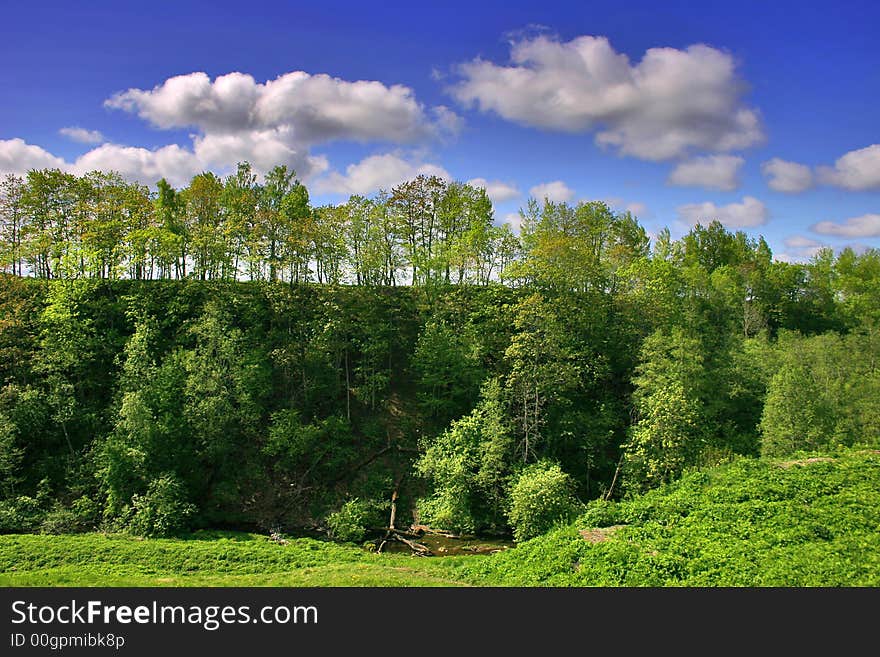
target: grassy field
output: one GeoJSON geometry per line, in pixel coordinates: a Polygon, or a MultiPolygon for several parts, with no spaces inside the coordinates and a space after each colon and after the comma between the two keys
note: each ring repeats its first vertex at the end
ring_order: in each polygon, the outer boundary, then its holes
{"type": "Polygon", "coordinates": [[[743,459],[703,472],[691,473],[680,481],[627,502],[594,504],[577,522],[493,556],[417,557],[401,554],[374,554],[352,545],[341,545],[308,539],[292,539],[282,546],[261,535],[207,532],[182,539],[139,539],[127,536],[95,534],[60,536],[36,535],[0,535],[0,586],[16,586],[624,586],[880,586],[880,453],[852,451],[835,455],[776,461],[743,459]]]}

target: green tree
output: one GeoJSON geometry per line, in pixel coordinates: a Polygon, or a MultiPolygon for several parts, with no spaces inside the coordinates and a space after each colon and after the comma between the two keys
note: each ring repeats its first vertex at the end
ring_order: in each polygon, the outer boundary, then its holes
{"type": "Polygon", "coordinates": [[[637,418],[624,449],[625,484],[631,491],[656,486],[678,477],[686,467],[696,464],[707,442],[704,417],[705,381],[703,348],[699,341],[689,336],[681,328],[668,331],[658,330],[646,339],[641,349],[641,362],[635,382],[634,404],[637,418]]]}

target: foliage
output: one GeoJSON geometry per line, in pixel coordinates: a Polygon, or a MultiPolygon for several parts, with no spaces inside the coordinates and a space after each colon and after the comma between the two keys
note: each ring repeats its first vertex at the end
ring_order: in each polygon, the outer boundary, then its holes
{"type": "Polygon", "coordinates": [[[519,542],[533,538],[548,531],[555,525],[569,520],[575,512],[576,504],[572,494],[572,482],[570,477],[560,469],[558,464],[542,461],[526,467],[519,474],[511,486],[508,518],[513,530],[515,539],[519,542]]]}
{"type": "Polygon", "coordinates": [[[195,507],[187,501],[186,493],[178,480],[172,475],[163,475],[151,481],[145,494],[141,495],[135,494],[131,501],[130,518],[127,522],[127,529],[133,534],[143,536],[168,536],[176,534],[186,527],[190,516],[194,513],[195,507]]]}
{"type": "Polygon", "coordinates": [[[364,539],[367,529],[367,523],[371,513],[370,505],[364,501],[356,498],[345,502],[339,510],[327,515],[326,522],[329,534],[333,538],[348,542],[358,542],[364,539]]]}
{"type": "Polygon", "coordinates": [[[876,531],[880,516],[880,458],[873,452],[850,450],[831,455],[803,454],[785,461],[741,457],[728,464],[685,475],[682,479],[626,501],[591,504],[584,515],[571,525],[564,526],[487,559],[455,563],[451,571],[459,578],[482,585],[539,586],[877,586],[880,581],[880,540],[876,531]]]}
{"type": "Polygon", "coordinates": [[[348,500],[387,500],[398,489],[398,515],[463,531],[511,533],[511,493],[523,469],[544,461],[556,464],[579,500],[632,495],[674,481],[692,470],[747,455],[880,444],[877,367],[880,273],[877,252],[822,251],[805,264],[774,262],[766,242],[711,221],[676,240],[662,230],[651,245],[636,218],[599,202],[570,204],[531,200],[522,211],[522,231],[497,226],[485,191],[424,175],[369,198],[354,196],[341,205],[316,208],[294,171],[279,165],[260,180],[247,162],[228,175],[200,174],[180,190],[161,180],[154,191],[113,174],[36,171],[0,183],[0,269],[0,349],[0,520],[5,531],[71,531],[136,525],[146,532],[216,527],[297,529],[319,527],[348,500]],[[180,519],[162,516],[162,505],[180,511],[180,519]]]}
{"type": "Polygon", "coordinates": [[[354,546],[289,537],[281,544],[262,535],[204,530],[174,539],[137,539],[123,534],[87,534],[60,536],[0,535],[0,585],[11,586],[493,586],[880,586],[880,540],[876,531],[880,517],[880,461],[875,453],[848,450],[828,456],[804,455],[786,461],[742,458],[726,465],[686,475],[681,480],[625,502],[593,502],[578,520],[494,555],[420,558],[399,554],[375,554],[354,546]]]}
{"type": "Polygon", "coordinates": [[[420,500],[419,512],[422,520],[444,528],[465,532],[496,530],[503,526],[507,482],[511,474],[515,458],[511,433],[504,419],[504,411],[500,385],[494,379],[484,386],[481,400],[472,413],[453,422],[449,429],[427,446],[415,466],[419,475],[431,481],[434,495],[420,500]]]}
{"type": "Polygon", "coordinates": [[[880,334],[873,330],[844,336],[830,334],[808,337],[791,334],[781,336],[777,348],[778,369],[770,380],[761,423],[763,436],[762,451],[770,455],[784,455],[798,451],[853,445],[880,446],[880,374],[875,366],[880,352],[880,334]]]}

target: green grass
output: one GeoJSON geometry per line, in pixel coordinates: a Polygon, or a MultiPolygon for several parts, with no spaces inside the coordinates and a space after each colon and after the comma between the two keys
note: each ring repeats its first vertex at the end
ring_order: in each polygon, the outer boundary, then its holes
{"type": "Polygon", "coordinates": [[[289,540],[283,545],[271,541],[264,535],[226,532],[196,533],[188,539],[140,539],[123,535],[90,534],[57,536],[39,535],[10,535],[0,537],[0,585],[7,586],[436,586],[462,585],[446,578],[441,562],[458,558],[429,559],[400,554],[373,554],[352,545],[342,545],[305,538],[289,540]]]}
{"type": "Polygon", "coordinates": [[[780,461],[745,459],[686,476],[681,481],[621,503],[595,503],[577,522],[492,556],[467,556],[422,558],[399,554],[373,554],[351,545],[341,545],[308,539],[293,539],[283,546],[256,534],[205,532],[183,539],[139,539],[118,535],[0,535],[0,586],[448,586],[452,585],[539,586],[880,586],[880,453],[850,450],[827,460],[780,461]],[[592,531],[589,543],[580,532],[615,525],[614,531],[592,531]]]}

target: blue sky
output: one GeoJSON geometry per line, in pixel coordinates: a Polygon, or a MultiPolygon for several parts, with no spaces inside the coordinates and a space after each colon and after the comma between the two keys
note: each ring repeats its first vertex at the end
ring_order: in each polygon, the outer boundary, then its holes
{"type": "Polygon", "coordinates": [[[179,184],[203,168],[225,173],[240,158],[264,169],[277,160],[295,167],[307,182],[315,203],[335,202],[426,171],[487,185],[501,223],[534,193],[562,200],[603,199],[619,209],[632,209],[651,232],[668,225],[677,236],[694,221],[721,218],[731,228],[764,235],[779,258],[804,259],[822,245],[880,247],[880,44],[876,37],[880,5],[870,2],[571,2],[381,3],[213,3],[20,3],[4,6],[0,45],[5,103],[0,103],[0,172],[55,165],[76,171],[111,167],[149,184],[163,174],[179,184]]]}

